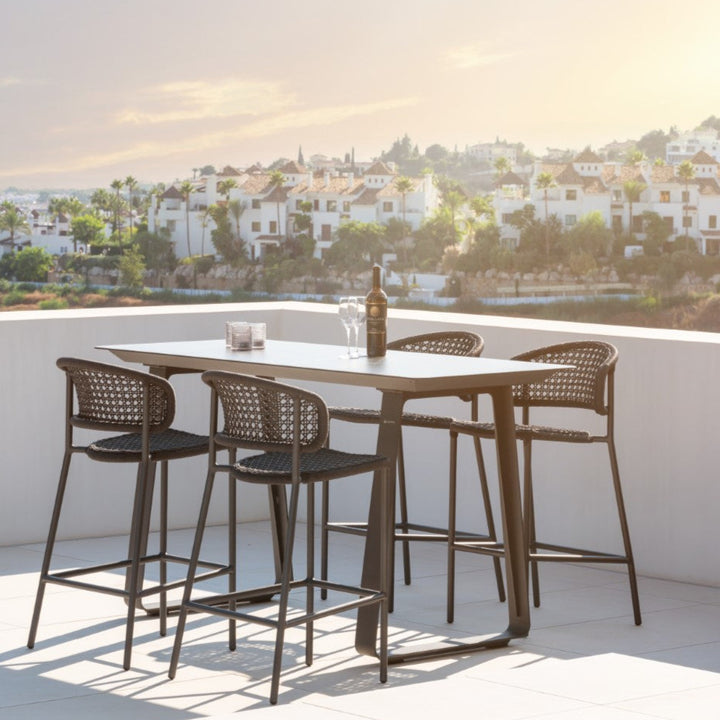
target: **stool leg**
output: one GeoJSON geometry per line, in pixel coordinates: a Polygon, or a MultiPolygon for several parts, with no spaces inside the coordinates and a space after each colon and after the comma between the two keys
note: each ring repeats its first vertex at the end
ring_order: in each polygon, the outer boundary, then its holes
{"type": "Polygon", "coordinates": [[[167,582],[167,562],[166,560],[168,548],[167,539],[168,531],[168,461],[161,461],[161,468],[160,499],[160,531],[159,552],[160,556],[159,567],[159,580],[161,589],[159,595],[159,604],[160,636],[166,636],[167,630],[167,592],[165,589],[167,582]]]}
{"type": "Polygon", "coordinates": [[[175,636],[175,638],[168,675],[171,680],[176,674],[185,626],[188,613],[188,607],[196,575],[201,546],[213,489],[215,474],[215,470],[211,468],[208,472],[199,514],[187,578],[184,589],[175,636]]]}
{"type": "MultiPolygon", "coordinates": [[[[535,520],[534,515],[534,500],[532,480],[532,440],[523,440],[523,446],[524,498],[525,532],[527,540],[527,554],[537,553],[535,520]]],[[[534,607],[540,607],[540,596],[538,564],[537,560],[530,559],[530,565],[533,601],[534,607]]]]}
{"type": "Polygon", "coordinates": [[[35,643],[40,614],[43,601],[47,575],[49,574],[52,555],[54,547],[64,495],[67,484],[71,455],[70,449],[65,451],[57,489],[55,502],[52,513],[49,531],[44,554],[34,609],[28,638],[27,647],[32,649],[35,643]]]}
{"type": "Polygon", "coordinates": [[[387,468],[382,470],[383,486],[385,501],[381,506],[381,520],[382,534],[380,546],[381,556],[380,568],[381,580],[381,591],[385,594],[380,604],[380,683],[386,683],[388,671],[388,656],[389,594],[395,580],[390,573],[390,556],[394,551],[394,541],[395,521],[394,514],[390,514],[390,510],[394,496],[394,490],[390,481],[387,468]]]}
{"type": "MultiPolygon", "coordinates": [[[[409,533],[409,525],[405,471],[404,452],[402,435],[401,433],[398,449],[398,461],[397,465],[398,479],[398,488],[400,511],[400,527],[403,533],[409,533]]],[[[403,540],[402,544],[404,579],[405,585],[411,585],[410,548],[409,540],[403,540]]],[[[393,533],[393,547],[395,538],[393,533]]]]}
{"type": "Polygon", "coordinates": [[[299,482],[295,482],[292,487],[286,538],[285,539],[284,560],[282,568],[281,589],[278,614],[276,638],[271,684],[270,703],[277,704],[279,684],[287,616],[292,568],[292,559],[298,507],[299,482]]]}
{"type": "MultiPolygon", "coordinates": [[[[498,540],[494,520],[486,470],[485,467],[480,438],[473,435],[474,446],[483,502],[488,530],[489,539],[494,542],[498,540]]],[[[504,602],[506,598],[502,570],[501,558],[494,556],[493,563],[498,593],[499,601],[504,602]]]]}
{"type": "Polygon", "coordinates": [[[454,546],[456,534],[456,487],[457,453],[458,433],[450,431],[450,459],[449,482],[448,529],[448,543],[447,548],[448,554],[447,571],[446,621],[451,624],[454,620],[455,573],[455,550],[454,546]]]}
{"type": "Polygon", "coordinates": [[[635,566],[630,539],[629,530],[625,509],[623,495],[621,487],[618,463],[614,443],[611,436],[608,444],[615,494],[624,547],[625,553],[627,560],[629,580],[633,609],[634,619],[635,625],[640,625],[642,621],[640,608],[635,566]]]}
{"type": "MultiPolygon", "coordinates": [[[[235,593],[237,588],[237,481],[228,474],[228,564],[231,569],[228,575],[228,593],[235,593]]],[[[237,643],[237,622],[236,618],[230,618],[228,628],[229,636],[228,643],[230,651],[235,651],[237,643]]],[[[234,465],[237,459],[237,451],[234,447],[228,450],[230,464],[234,465]]],[[[234,613],[238,603],[233,597],[228,604],[228,609],[234,613]]]]}
{"type": "MultiPolygon", "coordinates": [[[[307,483],[307,500],[306,549],[306,575],[307,579],[306,596],[306,613],[310,618],[314,611],[314,589],[313,582],[315,577],[314,538],[315,506],[315,489],[313,483],[307,483]]],[[[314,624],[312,620],[307,620],[306,625],[306,637],[305,660],[307,666],[312,665],[313,659],[314,624]]]]}
{"type": "Polygon", "coordinates": [[[131,525],[130,550],[130,566],[126,578],[126,587],[128,595],[128,612],[126,626],[123,666],[125,670],[130,669],[136,604],[142,580],[140,572],[141,553],[144,549],[144,543],[148,539],[144,535],[145,527],[144,518],[149,515],[146,495],[151,484],[150,478],[154,470],[154,463],[140,462],[138,468],[132,520],[131,525]]]}
{"type": "MultiPolygon", "coordinates": [[[[328,577],[328,549],[329,533],[328,529],[329,515],[329,481],[323,481],[321,491],[321,565],[320,576],[321,580],[326,581],[328,577]]],[[[328,591],[323,588],[320,593],[321,599],[326,600],[328,591]]]]}

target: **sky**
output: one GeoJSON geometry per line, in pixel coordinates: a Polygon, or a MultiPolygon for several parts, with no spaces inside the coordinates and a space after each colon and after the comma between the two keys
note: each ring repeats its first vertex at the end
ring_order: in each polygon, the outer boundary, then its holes
{"type": "Polygon", "coordinates": [[[720,1],[695,0],[687,6],[663,0],[306,0],[0,0],[2,51],[0,58],[0,189],[11,186],[27,189],[107,187],[115,179],[133,175],[140,183],[172,182],[193,177],[193,169],[204,165],[244,167],[256,162],[266,165],[281,157],[296,159],[300,146],[306,159],[315,153],[342,158],[354,149],[356,160],[372,160],[406,134],[421,151],[436,143],[452,149],[500,139],[522,143],[538,155],[550,147],[581,149],[639,137],[654,129],[691,130],[710,115],[720,115],[720,1]]]}

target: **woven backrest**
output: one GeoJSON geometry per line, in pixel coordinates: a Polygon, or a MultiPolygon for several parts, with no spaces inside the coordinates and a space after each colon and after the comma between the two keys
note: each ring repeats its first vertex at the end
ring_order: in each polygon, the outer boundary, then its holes
{"type": "Polygon", "coordinates": [[[69,421],[76,427],[118,432],[139,432],[143,428],[146,399],[149,428],[150,432],[157,432],[167,429],[173,421],[175,410],[175,396],[171,385],[160,377],[114,365],[74,358],[59,358],[56,365],[65,372],[73,388],[77,403],[77,412],[69,411],[69,421]]]}
{"type": "Polygon", "coordinates": [[[593,410],[602,415],[607,415],[610,410],[606,390],[606,379],[613,373],[618,357],[618,350],[609,343],[597,341],[581,341],[559,344],[534,350],[517,355],[512,359],[573,366],[572,368],[561,370],[540,382],[513,387],[514,401],[516,406],[530,407],[535,406],[584,408],[593,410]]]}
{"type": "Polygon", "coordinates": [[[484,344],[483,338],[476,333],[465,331],[448,331],[446,332],[437,332],[407,337],[387,343],[387,348],[391,350],[461,356],[478,357],[482,352],[484,344]]]}
{"type": "Polygon", "coordinates": [[[223,430],[215,435],[216,441],[225,446],[278,451],[291,451],[295,438],[295,421],[299,414],[299,445],[302,452],[319,450],[325,443],[328,431],[328,412],[325,402],[315,393],[274,381],[260,379],[256,377],[220,371],[209,371],[202,374],[202,380],[213,388],[223,409],[224,421],[223,430]]]}

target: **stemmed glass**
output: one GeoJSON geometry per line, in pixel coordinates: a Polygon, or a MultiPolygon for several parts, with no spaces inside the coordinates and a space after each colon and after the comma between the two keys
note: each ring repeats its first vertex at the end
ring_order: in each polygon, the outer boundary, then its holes
{"type": "Polygon", "coordinates": [[[363,298],[357,298],[357,310],[353,324],[353,328],[355,332],[355,338],[354,349],[351,356],[354,358],[359,358],[359,339],[360,329],[366,321],[366,310],[363,298]]]}
{"type": "Polygon", "coordinates": [[[358,303],[357,297],[351,296],[345,296],[340,298],[338,308],[341,321],[346,330],[347,342],[347,352],[344,358],[351,358],[351,331],[354,326],[357,317],[358,303]]]}

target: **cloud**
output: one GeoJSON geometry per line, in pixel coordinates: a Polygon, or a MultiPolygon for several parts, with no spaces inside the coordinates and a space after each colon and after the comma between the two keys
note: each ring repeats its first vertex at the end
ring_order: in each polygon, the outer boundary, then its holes
{"type": "Polygon", "coordinates": [[[8,87],[16,85],[20,85],[21,83],[20,79],[12,77],[0,77],[0,88],[8,87]]]}
{"type": "Polygon", "coordinates": [[[514,53],[491,53],[482,45],[465,45],[448,50],[445,54],[445,62],[453,68],[462,70],[493,65],[513,57],[514,53]]]}
{"type": "Polygon", "coordinates": [[[116,116],[116,122],[123,124],[154,124],[205,119],[215,119],[246,115],[252,116],[281,111],[296,104],[297,100],[294,93],[285,92],[280,83],[227,78],[215,82],[195,81],[180,81],[149,87],[140,91],[145,107],[124,110],[116,116]]]}
{"type": "MultiPolygon", "coordinates": [[[[418,97],[405,97],[381,101],[292,110],[236,124],[231,129],[193,134],[193,153],[225,147],[232,143],[272,135],[289,129],[327,126],[361,116],[374,115],[418,104],[418,97]]],[[[45,174],[82,172],[140,160],[144,161],[187,153],[187,136],[183,134],[175,139],[167,137],[159,141],[138,143],[112,151],[83,155],[73,151],[70,156],[47,162],[40,165],[0,169],[0,177],[12,177],[45,174]]]]}

